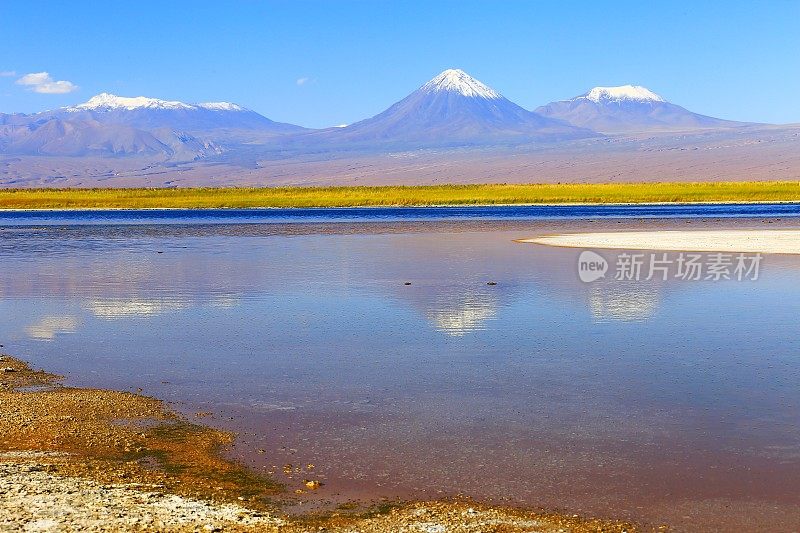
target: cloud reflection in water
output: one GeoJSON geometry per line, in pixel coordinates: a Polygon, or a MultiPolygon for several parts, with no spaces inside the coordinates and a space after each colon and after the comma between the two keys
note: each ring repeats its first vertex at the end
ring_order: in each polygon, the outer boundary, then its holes
{"type": "Polygon", "coordinates": [[[67,333],[74,333],[80,324],[80,320],[76,317],[72,316],[45,316],[37,322],[26,327],[25,331],[28,336],[34,340],[51,341],[55,339],[58,334],[67,333]]]}

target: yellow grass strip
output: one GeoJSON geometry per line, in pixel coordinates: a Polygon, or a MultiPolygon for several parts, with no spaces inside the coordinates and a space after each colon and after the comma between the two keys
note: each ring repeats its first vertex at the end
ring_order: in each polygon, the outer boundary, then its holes
{"type": "Polygon", "coordinates": [[[209,208],[399,206],[523,204],[721,202],[779,202],[800,201],[800,182],[718,182],[714,183],[635,183],[613,184],[508,184],[408,186],[349,187],[216,188],[144,189],[0,189],[0,209],[14,209],[209,208]]]}

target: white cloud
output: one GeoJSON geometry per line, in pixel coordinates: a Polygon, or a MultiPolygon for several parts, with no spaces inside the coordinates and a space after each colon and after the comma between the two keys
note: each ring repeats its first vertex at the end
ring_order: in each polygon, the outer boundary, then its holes
{"type": "Polygon", "coordinates": [[[16,72],[14,71],[0,71],[0,77],[14,77],[16,76],[16,72]]]}
{"type": "Polygon", "coordinates": [[[50,82],[52,82],[52,78],[50,77],[49,73],[45,72],[38,73],[30,73],[23,76],[19,79],[17,81],[18,84],[23,85],[34,86],[50,82]]]}
{"type": "Polygon", "coordinates": [[[47,94],[63,94],[72,92],[78,89],[78,86],[69,81],[55,81],[48,72],[40,72],[38,73],[30,73],[23,76],[16,81],[17,84],[25,86],[36,93],[47,94]]]}
{"type": "Polygon", "coordinates": [[[296,84],[299,86],[302,86],[310,82],[312,80],[308,77],[302,77],[296,80],[296,84]]]}

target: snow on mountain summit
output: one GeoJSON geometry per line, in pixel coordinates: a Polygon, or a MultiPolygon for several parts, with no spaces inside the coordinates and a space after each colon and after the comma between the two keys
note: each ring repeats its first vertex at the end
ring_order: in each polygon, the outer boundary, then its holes
{"type": "Polygon", "coordinates": [[[145,97],[122,97],[108,93],[100,93],[84,103],[67,109],[78,111],[104,109],[122,109],[131,110],[144,108],[149,109],[191,109],[194,107],[178,101],[169,101],[145,97]]]}
{"type": "Polygon", "coordinates": [[[612,87],[596,87],[592,89],[587,93],[575,99],[583,98],[598,103],[602,101],[613,101],[617,102],[624,101],[653,102],[666,102],[663,98],[657,94],[642,86],[627,85],[612,87]]]}
{"type": "Polygon", "coordinates": [[[456,92],[467,97],[471,97],[489,99],[498,99],[503,97],[499,93],[472,77],[462,70],[458,69],[449,69],[444,71],[421,87],[420,90],[427,93],[442,92],[456,92]]]}
{"type": "Polygon", "coordinates": [[[243,111],[246,109],[234,103],[224,102],[209,102],[197,104],[197,108],[198,107],[210,110],[221,111],[243,111]]]}
{"type": "Polygon", "coordinates": [[[108,93],[100,93],[82,104],[66,108],[67,111],[80,111],[103,110],[122,109],[130,111],[141,109],[184,110],[191,110],[204,109],[214,111],[244,111],[241,106],[226,102],[213,102],[197,104],[188,104],[178,101],[169,101],[141,96],[137,97],[123,97],[108,93]]]}

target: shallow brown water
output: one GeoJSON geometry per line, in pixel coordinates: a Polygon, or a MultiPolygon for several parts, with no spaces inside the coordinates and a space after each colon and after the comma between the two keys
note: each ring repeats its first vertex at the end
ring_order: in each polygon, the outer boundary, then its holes
{"type": "MultiPolygon", "coordinates": [[[[662,221],[446,221],[324,224],[12,227],[0,228],[0,341],[4,349],[81,385],[134,389],[171,401],[182,413],[213,412],[204,422],[241,432],[231,454],[299,489],[306,478],[323,480],[321,490],[299,496],[298,501],[388,497],[427,498],[460,493],[484,500],[669,524],[680,530],[752,530],[793,531],[800,528],[800,345],[800,257],[766,256],[756,281],[579,281],[576,268],[579,251],[512,242],[546,233],[626,228],[797,227],[796,220],[690,220],[662,221]],[[287,480],[281,471],[285,463],[304,469],[287,480]]],[[[599,252],[612,263],[617,252],[599,252]]]]}

